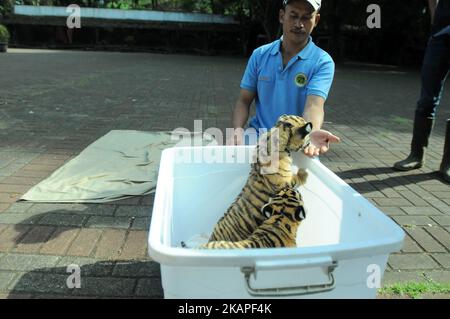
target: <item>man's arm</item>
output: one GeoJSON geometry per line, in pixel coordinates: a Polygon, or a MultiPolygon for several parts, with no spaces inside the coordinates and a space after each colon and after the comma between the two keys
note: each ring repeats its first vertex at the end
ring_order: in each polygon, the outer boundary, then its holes
{"type": "Polygon", "coordinates": [[[320,130],[322,126],[324,119],[324,109],[325,99],[319,96],[311,95],[308,96],[306,101],[304,114],[303,116],[306,121],[313,123],[313,131],[320,130]]]}
{"type": "Polygon", "coordinates": [[[313,131],[310,135],[310,145],[304,149],[304,153],[308,156],[317,156],[321,154],[326,153],[329,149],[329,143],[336,143],[340,142],[340,138],[327,131],[321,129],[324,119],[324,108],[325,100],[323,97],[312,95],[307,97],[303,118],[308,122],[311,122],[313,125],[313,131]]]}
{"type": "Polygon", "coordinates": [[[434,20],[434,17],[437,5],[439,0],[428,0],[428,4],[430,13],[431,20],[431,24],[433,24],[434,20]]]}
{"type": "Polygon", "coordinates": [[[245,126],[248,120],[249,116],[251,103],[252,103],[256,96],[257,93],[243,89],[241,89],[240,94],[234,108],[232,118],[232,123],[234,130],[235,128],[235,133],[233,139],[230,143],[237,145],[241,145],[243,142],[242,137],[242,133],[245,126]]]}

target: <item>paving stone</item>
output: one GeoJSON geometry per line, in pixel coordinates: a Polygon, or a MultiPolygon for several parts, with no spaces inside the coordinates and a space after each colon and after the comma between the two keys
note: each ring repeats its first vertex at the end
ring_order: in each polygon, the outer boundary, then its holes
{"type": "Polygon", "coordinates": [[[427,202],[412,192],[410,191],[398,191],[398,193],[414,205],[417,206],[427,206],[427,202]]]}
{"type": "Polygon", "coordinates": [[[116,205],[139,205],[141,198],[138,196],[134,196],[129,198],[117,201],[111,202],[111,204],[116,205]]]}
{"type": "Polygon", "coordinates": [[[14,203],[4,212],[9,213],[23,213],[27,212],[28,209],[33,206],[33,203],[21,202],[17,202],[19,203],[14,203]]]}
{"type": "Polygon", "coordinates": [[[448,284],[450,283],[450,271],[446,270],[430,270],[432,271],[427,271],[425,272],[426,276],[437,283],[448,284]]]}
{"type": "Polygon", "coordinates": [[[118,207],[115,213],[115,216],[124,217],[122,216],[131,217],[146,217],[150,216],[152,211],[152,207],[150,206],[125,206],[123,205],[118,207]]]}
{"type": "Polygon", "coordinates": [[[128,229],[130,226],[131,222],[131,218],[129,217],[120,217],[100,216],[90,216],[86,223],[86,227],[95,228],[111,228],[128,229]]]}
{"type": "Polygon", "coordinates": [[[4,230],[5,232],[6,230],[9,226],[8,224],[0,224],[0,236],[4,230]]]}
{"type": "Polygon", "coordinates": [[[379,207],[381,211],[390,216],[393,216],[406,215],[405,211],[398,207],[379,207]]]}
{"type": "Polygon", "coordinates": [[[384,287],[388,285],[399,284],[397,283],[418,282],[426,282],[426,278],[423,275],[421,271],[386,271],[384,274],[382,282],[382,287],[384,287]]]}
{"type": "Polygon", "coordinates": [[[33,225],[38,223],[43,216],[42,214],[36,213],[4,213],[0,214],[0,223],[3,224],[20,224],[33,225]]]}
{"type": "Polygon", "coordinates": [[[25,185],[9,184],[0,183],[0,193],[26,193],[30,188],[30,186],[29,185],[25,185]]]}
{"type": "Polygon", "coordinates": [[[402,207],[403,210],[409,215],[433,215],[442,215],[442,213],[438,210],[436,208],[430,207],[402,207]]]}
{"type": "Polygon", "coordinates": [[[67,279],[70,274],[64,275],[58,275],[50,272],[45,273],[37,271],[33,271],[31,272],[25,273],[19,276],[15,283],[13,284],[13,288],[11,289],[13,293],[50,293],[67,294],[71,294],[71,289],[68,288],[67,283],[67,279]]]}
{"type": "Polygon", "coordinates": [[[450,255],[449,253],[445,253],[443,254],[433,254],[432,257],[441,265],[445,268],[448,269],[450,269],[450,255]]]}
{"type": "Polygon", "coordinates": [[[74,229],[62,227],[57,228],[50,238],[42,245],[40,252],[41,254],[60,255],[64,255],[79,232],[79,229],[74,229]]]}
{"type": "Polygon", "coordinates": [[[405,231],[423,248],[428,252],[446,252],[446,249],[440,243],[427,233],[424,229],[420,227],[415,227],[417,228],[405,228],[405,231]]]}
{"type": "Polygon", "coordinates": [[[67,255],[74,256],[90,256],[98,242],[102,234],[103,230],[99,229],[81,229],[78,235],[71,245],[68,251],[67,250],[67,255]]]}
{"type": "Polygon", "coordinates": [[[370,191],[368,192],[364,192],[363,195],[364,197],[369,198],[385,198],[385,195],[382,193],[378,191],[370,191]]]}
{"type": "Polygon", "coordinates": [[[133,230],[144,230],[148,231],[150,227],[150,218],[135,218],[133,222],[131,228],[133,230]]]}
{"type": "Polygon", "coordinates": [[[398,224],[403,225],[411,225],[422,226],[435,225],[437,224],[433,220],[426,216],[394,216],[393,218],[398,224]]]}
{"type": "Polygon", "coordinates": [[[399,269],[404,270],[412,270],[433,269],[439,267],[437,263],[429,256],[424,254],[394,254],[390,256],[389,261],[390,266],[395,270],[399,269]]]}
{"type": "Polygon", "coordinates": [[[51,236],[54,233],[55,229],[54,227],[44,226],[34,226],[20,241],[17,245],[13,250],[14,252],[29,253],[38,252],[40,248],[51,236]]]}
{"type": "Polygon", "coordinates": [[[405,236],[405,239],[404,244],[402,248],[402,252],[409,253],[416,253],[423,252],[423,249],[409,236],[405,236]]]}
{"type": "Polygon", "coordinates": [[[6,177],[0,180],[2,184],[16,184],[25,185],[29,186],[29,188],[36,185],[43,180],[41,179],[43,178],[23,177],[13,176],[15,175],[7,177],[6,177]]]}
{"type": "Polygon", "coordinates": [[[148,231],[130,231],[127,237],[120,257],[125,260],[140,259],[147,258],[148,256],[147,244],[148,240],[148,231]]]}
{"type": "MultiPolygon", "coordinates": [[[[81,272],[81,276],[87,276],[96,277],[100,276],[102,277],[111,275],[115,266],[115,262],[111,261],[99,261],[98,259],[83,257],[70,256],[66,256],[61,258],[61,259],[57,265],[58,267],[56,271],[63,274],[67,273],[67,267],[70,265],[76,265],[80,266],[81,272]]],[[[124,277],[126,276],[130,277],[129,274],[125,274],[124,277]]]]}
{"type": "Polygon", "coordinates": [[[403,207],[412,206],[412,203],[403,198],[374,198],[374,200],[377,204],[377,205],[385,207],[403,207]]]}
{"type": "Polygon", "coordinates": [[[162,287],[161,280],[158,278],[153,278],[149,279],[139,279],[136,291],[136,295],[140,297],[155,298],[160,299],[164,297],[163,289],[162,287]]]}
{"type": "Polygon", "coordinates": [[[108,229],[104,231],[99,243],[98,242],[97,248],[95,252],[95,257],[105,259],[116,259],[120,256],[122,252],[122,248],[124,244],[126,234],[126,230],[112,230],[108,229]]]}
{"type": "Polygon", "coordinates": [[[20,193],[0,193],[0,203],[6,203],[11,204],[17,201],[21,198],[22,194],[20,193]]]}
{"type": "Polygon", "coordinates": [[[442,213],[447,214],[449,214],[450,212],[450,207],[444,202],[439,199],[435,198],[424,198],[428,203],[442,213]]]}
{"type": "Polygon", "coordinates": [[[0,271],[0,292],[4,292],[9,290],[7,289],[9,285],[13,280],[17,274],[16,272],[10,271],[0,271]]]}
{"type": "Polygon", "coordinates": [[[39,270],[46,271],[46,269],[50,268],[49,270],[56,265],[60,258],[61,257],[55,256],[51,256],[31,255],[23,254],[9,253],[4,256],[1,260],[0,265],[0,270],[21,271],[26,271],[39,270]]]}
{"type": "Polygon", "coordinates": [[[11,163],[9,165],[0,168],[0,176],[5,176],[7,177],[12,175],[16,172],[20,170],[24,165],[25,164],[21,164],[11,163]]]}
{"type": "Polygon", "coordinates": [[[146,206],[153,206],[154,200],[154,195],[146,195],[141,198],[141,200],[140,204],[146,206]]]}
{"type": "Polygon", "coordinates": [[[437,222],[440,226],[450,226],[450,216],[432,216],[432,219],[437,222]]]}
{"type": "Polygon", "coordinates": [[[87,209],[86,205],[80,204],[71,204],[43,203],[35,203],[29,210],[30,213],[40,213],[44,214],[53,213],[84,213],[87,209]]]}
{"type": "Polygon", "coordinates": [[[439,243],[448,249],[450,249],[450,233],[443,228],[441,227],[429,227],[431,228],[426,228],[426,231],[430,234],[435,238],[437,239],[439,243]]]}
{"type": "Polygon", "coordinates": [[[125,262],[119,262],[115,265],[113,273],[114,276],[127,277],[155,277],[159,278],[161,276],[160,271],[160,266],[158,263],[151,261],[141,262],[143,261],[127,261],[125,262]]]}
{"type": "Polygon", "coordinates": [[[87,205],[86,210],[82,213],[90,215],[103,216],[113,216],[116,209],[116,205],[100,204],[91,204],[87,205]]]}
{"type": "Polygon", "coordinates": [[[82,277],[81,282],[81,289],[74,289],[73,293],[74,295],[89,296],[112,297],[132,297],[136,284],[136,279],[125,278],[103,277],[82,277]]]}
{"type": "Polygon", "coordinates": [[[450,199],[450,187],[448,187],[445,191],[437,192],[433,192],[433,195],[440,199],[450,199]]]}
{"type": "Polygon", "coordinates": [[[12,204],[6,203],[0,203],[0,213],[2,213],[6,211],[11,205],[12,204]]]}
{"type": "Polygon", "coordinates": [[[67,214],[53,213],[49,213],[47,214],[46,214],[39,220],[38,224],[42,225],[63,226],[82,227],[85,222],[89,217],[85,215],[75,215],[67,214]]]}
{"type": "Polygon", "coordinates": [[[0,234],[0,251],[7,252],[9,251],[19,243],[22,238],[26,235],[31,228],[31,226],[19,225],[5,225],[7,226],[0,234]]]}

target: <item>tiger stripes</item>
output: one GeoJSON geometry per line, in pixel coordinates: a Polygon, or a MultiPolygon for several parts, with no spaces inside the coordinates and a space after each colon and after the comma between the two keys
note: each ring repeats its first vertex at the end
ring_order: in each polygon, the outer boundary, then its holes
{"type": "Polygon", "coordinates": [[[296,239],[298,228],[302,220],[307,217],[301,195],[297,189],[284,189],[275,197],[270,199],[268,203],[261,208],[262,212],[266,215],[266,219],[247,239],[238,241],[212,241],[200,247],[200,249],[235,249],[266,248],[297,247],[296,239]]]}
{"type": "Polygon", "coordinates": [[[261,136],[256,147],[255,152],[256,160],[252,165],[250,173],[246,183],[242,190],[234,202],[230,206],[225,214],[219,220],[214,229],[208,241],[230,241],[235,242],[243,240],[249,237],[257,227],[261,225],[266,219],[261,212],[261,207],[267,203],[272,195],[277,193],[284,188],[295,188],[306,183],[307,177],[307,172],[300,168],[297,174],[293,174],[291,169],[292,161],[289,153],[297,151],[307,146],[309,142],[309,134],[312,129],[312,124],[305,121],[302,117],[291,115],[283,115],[279,119],[275,127],[265,134],[261,136]],[[261,145],[267,145],[269,155],[276,153],[278,169],[273,173],[262,173],[263,168],[272,164],[261,161],[259,157],[261,145]],[[278,140],[276,147],[268,142],[274,137],[278,140]]]}

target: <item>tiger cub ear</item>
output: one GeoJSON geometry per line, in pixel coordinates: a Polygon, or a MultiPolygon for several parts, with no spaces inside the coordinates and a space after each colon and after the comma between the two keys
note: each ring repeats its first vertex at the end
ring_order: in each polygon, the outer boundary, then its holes
{"type": "Polygon", "coordinates": [[[301,221],[305,219],[306,217],[306,212],[303,206],[298,206],[296,209],[295,214],[295,218],[297,221],[301,221]]]}
{"type": "Polygon", "coordinates": [[[313,124],[311,122],[307,122],[305,126],[301,127],[298,131],[299,134],[304,137],[311,133],[313,129],[313,124]]]}
{"type": "Polygon", "coordinates": [[[270,218],[273,214],[273,209],[271,205],[269,204],[271,203],[268,203],[264,205],[261,209],[261,211],[266,218],[270,218]]]}

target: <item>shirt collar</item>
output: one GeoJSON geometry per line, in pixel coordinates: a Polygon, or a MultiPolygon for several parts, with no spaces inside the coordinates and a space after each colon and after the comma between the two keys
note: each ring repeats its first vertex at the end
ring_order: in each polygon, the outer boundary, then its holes
{"type": "MultiPolygon", "coordinates": [[[[297,55],[298,57],[303,60],[308,59],[311,55],[313,51],[314,47],[314,44],[310,35],[309,38],[308,43],[297,55]]],[[[281,53],[281,47],[283,39],[282,35],[281,38],[275,42],[274,46],[272,48],[270,54],[275,55],[279,53],[281,53]]]]}

